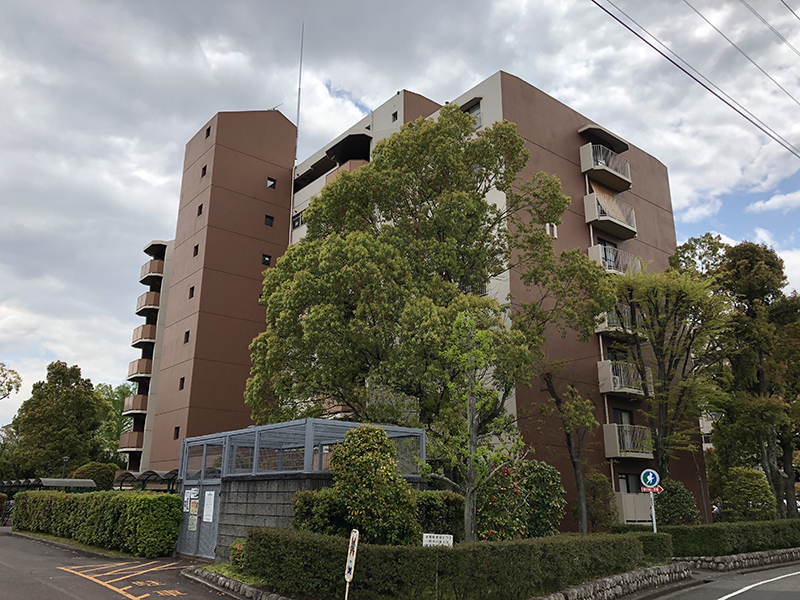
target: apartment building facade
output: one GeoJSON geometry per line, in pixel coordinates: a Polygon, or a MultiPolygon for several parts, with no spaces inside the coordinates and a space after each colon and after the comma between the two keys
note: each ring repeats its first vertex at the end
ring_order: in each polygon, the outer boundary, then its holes
{"type": "MultiPolygon", "coordinates": [[[[263,330],[264,310],[258,305],[263,271],[305,234],[303,212],[325,184],[343,170],[352,171],[367,163],[376,143],[419,117],[435,118],[442,105],[404,89],[297,166],[293,200],[290,187],[295,129],[279,112],[219,113],[187,144],[177,230],[170,273],[164,275],[160,290],[168,289],[169,303],[161,299],[155,325],[163,319],[163,334],[156,328],[150,377],[137,366],[131,376],[145,392],[135,395],[134,431],[143,433],[120,450],[129,454],[130,468],[166,469],[176,467],[182,438],[249,426],[249,410],[241,400],[250,366],[248,343],[263,330]]],[[[639,269],[664,270],[676,245],[667,169],[655,158],[513,75],[500,71],[453,100],[483,127],[504,119],[516,123],[531,157],[521,176],[526,179],[539,170],[557,175],[572,203],[558,227],[548,227],[557,251],[580,248],[611,272],[639,269]]],[[[647,520],[649,505],[638,491],[638,473],[654,464],[648,446],[649,432],[640,415],[642,396],[634,370],[622,365],[611,346],[620,325],[611,318],[601,324],[590,342],[554,337],[548,341],[548,357],[565,362],[558,384],[576,386],[584,396],[594,399],[600,428],[587,444],[586,461],[612,479],[622,519],[630,522],[647,520]]],[[[574,481],[564,439],[554,422],[542,424],[536,406],[547,401],[536,382],[530,387],[518,387],[508,408],[518,416],[522,435],[537,457],[560,470],[570,501],[574,499],[574,481]]],[[[684,482],[707,511],[703,458],[684,454],[676,459],[672,475],[684,482]]],[[[502,301],[510,294],[524,302],[532,297],[513,270],[492,280],[486,292],[502,301]]],[[[504,194],[492,191],[486,199],[503,206],[504,194]]],[[[150,324],[152,313],[142,313],[150,324]]]]}

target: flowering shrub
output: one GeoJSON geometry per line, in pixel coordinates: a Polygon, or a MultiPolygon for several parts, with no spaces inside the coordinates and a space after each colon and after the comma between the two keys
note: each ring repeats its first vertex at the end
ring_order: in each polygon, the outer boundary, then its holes
{"type": "Polygon", "coordinates": [[[563,497],[565,493],[557,470],[551,466],[535,460],[524,460],[502,467],[478,493],[478,533],[479,539],[492,541],[546,536],[554,534],[564,514],[565,501],[563,497]]]}
{"type": "Polygon", "coordinates": [[[245,562],[245,539],[236,539],[230,546],[230,564],[241,570],[244,570],[245,562]]]}

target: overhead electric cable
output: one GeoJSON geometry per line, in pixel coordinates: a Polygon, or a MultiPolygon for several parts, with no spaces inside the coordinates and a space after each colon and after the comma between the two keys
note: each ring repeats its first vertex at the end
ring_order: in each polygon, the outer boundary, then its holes
{"type": "Polygon", "coordinates": [[[800,102],[788,91],[773,78],[735,43],[693,6],[686,0],[682,1],[688,6],[735,48],[779,88],[800,107],[800,102]]]}
{"type": "MultiPolygon", "coordinates": [[[[649,41],[596,0],[590,0],[598,7],[671,63],[737,113],[796,157],[800,159],[800,150],[770,128],[732,99],[728,100],[722,96],[730,97],[698,72],[699,77],[706,79],[707,83],[703,81],[660,50],[649,41]],[[716,92],[712,87],[718,90],[716,92]]],[[[611,5],[654,39],[657,39],[612,2],[608,0],[611,5]]],[[[692,69],[697,71],[676,54],[670,50],[670,52],[692,69]]],[[[659,41],[660,44],[666,48],[663,43],[659,41]]]]}
{"type": "Polygon", "coordinates": [[[779,32],[765,19],[753,8],[744,0],[740,0],[740,2],[767,27],[785,44],[795,52],[800,57],[800,51],[793,45],[779,32]]]}
{"type": "Polygon", "coordinates": [[[800,15],[799,17],[792,8],[787,4],[785,0],[781,0],[781,1],[792,14],[799,20],[800,20],[800,15]]]}

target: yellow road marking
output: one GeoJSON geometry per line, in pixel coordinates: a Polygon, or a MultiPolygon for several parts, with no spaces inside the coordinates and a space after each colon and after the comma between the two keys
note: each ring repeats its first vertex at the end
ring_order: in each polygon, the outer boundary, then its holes
{"type": "Polygon", "coordinates": [[[95,565],[90,565],[71,567],[74,569],[84,569],[84,573],[102,569],[109,567],[124,565],[129,563],[111,563],[99,566],[95,565]]]}
{"type": "Polygon", "coordinates": [[[147,563],[141,564],[137,563],[132,565],[129,563],[123,563],[128,566],[116,570],[103,573],[103,575],[112,575],[132,570],[136,570],[153,564],[157,564],[155,560],[147,563]]]}
{"type": "Polygon", "coordinates": [[[171,563],[170,565],[166,565],[162,567],[157,567],[149,569],[142,571],[138,571],[119,578],[107,581],[111,583],[125,579],[133,576],[142,575],[145,573],[156,571],[167,570],[171,568],[181,568],[179,567],[173,567],[178,563],[171,563]]]}
{"type": "Polygon", "coordinates": [[[150,596],[149,592],[141,596],[134,596],[124,591],[98,579],[97,578],[72,569],[67,567],[59,567],[59,569],[75,574],[109,589],[120,594],[121,595],[130,600],[141,600],[150,596]]]}

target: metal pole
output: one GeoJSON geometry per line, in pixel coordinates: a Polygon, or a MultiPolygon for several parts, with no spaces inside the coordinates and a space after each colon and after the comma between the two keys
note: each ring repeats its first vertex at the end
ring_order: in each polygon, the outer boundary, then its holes
{"type": "Polygon", "coordinates": [[[344,600],[348,600],[349,586],[349,582],[346,582],[346,589],[345,596],[344,600]]]}
{"type": "Polygon", "coordinates": [[[654,493],[650,492],[651,515],[652,516],[653,532],[657,534],[657,529],[655,509],[654,500],[654,493]]]}

